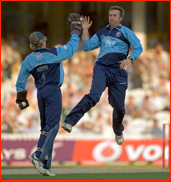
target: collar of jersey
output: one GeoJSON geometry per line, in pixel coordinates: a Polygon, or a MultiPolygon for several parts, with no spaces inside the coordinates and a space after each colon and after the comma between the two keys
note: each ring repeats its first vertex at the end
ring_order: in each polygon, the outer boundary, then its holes
{"type": "Polygon", "coordinates": [[[41,49],[37,49],[33,52],[46,52],[50,49],[46,48],[39,48],[41,49]]]}
{"type": "MultiPolygon", "coordinates": [[[[121,29],[122,25],[121,23],[115,28],[117,28],[121,29]]],[[[105,27],[108,28],[106,29],[111,28],[109,24],[105,27]]]]}

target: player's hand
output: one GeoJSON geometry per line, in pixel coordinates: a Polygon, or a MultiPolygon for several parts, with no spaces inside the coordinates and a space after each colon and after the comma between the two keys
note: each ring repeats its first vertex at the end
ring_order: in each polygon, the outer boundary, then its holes
{"type": "Polygon", "coordinates": [[[21,110],[22,110],[30,106],[29,105],[28,100],[27,99],[25,102],[18,103],[20,111],[21,110]]]}
{"type": "Polygon", "coordinates": [[[80,15],[81,14],[75,13],[70,13],[68,17],[67,18],[67,23],[70,27],[72,24],[72,23],[81,24],[80,15]]]}
{"type": "Polygon", "coordinates": [[[89,16],[87,17],[85,16],[82,21],[82,29],[84,30],[89,29],[92,24],[92,21],[90,21],[90,17],[89,16]]]}
{"type": "Polygon", "coordinates": [[[70,14],[67,19],[67,23],[70,27],[71,25],[71,36],[73,34],[77,34],[79,37],[81,34],[81,23],[82,25],[81,20],[80,14],[76,13],[70,13],[70,14]]]}
{"type": "Polygon", "coordinates": [[[123,69],[127,69],[129,65],[130,66],[132,64],[130,59],[125,59],[119,62],[120,64],[120,68],[123,69]]]}
{"type": "Polygon", "coordinates": [[[28,101],[26,97],[27,97],[27,91],[23,91],[21,92],[17,92],[17,97],[16,102],[19,106],[20,110],[22,110],[28,107],[29,105],[28,101]]]}

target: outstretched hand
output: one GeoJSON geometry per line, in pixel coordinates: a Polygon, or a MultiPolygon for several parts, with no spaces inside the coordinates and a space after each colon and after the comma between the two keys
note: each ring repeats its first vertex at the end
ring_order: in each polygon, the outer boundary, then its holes
{"type": "Polygon", "coordinates": [[[82,29],[84,30],[89,29],[92,24],[92,21],[90,21],[90,17],[89,16],[87,17],[85,16],[82,21],[82,29]]]}
{"type": "Polygon", "coordinates": [[[70,13],[70,14],[67,19],[67,23],[70,27],[71,25],[71,36],[73,34],[77,34],[79,37],[81,34],[81,19],[80,14],[76,13],[70,13]]]}
{"type": "Polygon", "coordinates": [[[70,27],[74,21],[75,22],[79,24],[81,24],[80,15],[81,14],[75,13],[70,13],[68,17],[67,18],[67,23],[70,27]]]}

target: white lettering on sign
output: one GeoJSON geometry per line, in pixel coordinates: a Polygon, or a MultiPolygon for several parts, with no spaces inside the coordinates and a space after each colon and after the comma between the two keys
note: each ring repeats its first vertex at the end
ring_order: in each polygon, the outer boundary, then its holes
{"type": "Polygon", "coordinates": [[[4,154],[4,158],[7,160],[9,160],[12,155],[13,155],[14,151],[14,149],[6,150],[8,149],[2,149],[2,153],[4,154]]]}
{"type": "Polygon", "coordinates": [[[97,144],[93,150],[93,156],[96,161],[103,162],[109,162],[117,160],[120,156],[122,152],[122,149],[120,145],[119,147],[116,143],[109,141],[104,141],[106,142],[102,142],[98,144],[97,144]],[[103,153],[103,150],[107,149],[105,148],[109,148],[112,152],[109,156],[105,156],[103,153]]]}
{"type": "Polygon", "coordinates": [[[26,149],[20,148],[16,149],[12,149],[6,150],[8,149],[2,149],[1,154],[1,159],[8,160],[12,157],[17,160],[22,160],[26,158],[27,157],[26,154],[26,149]]]}
{"type": "Polygon", "coordinates": [[[157,145],[152,145],[154,144],[151,145],[146,147],[143,153],[143,158],[147,161],[154,161],[161,157],[162,152],[161,151],[161,147],[157,145]]]}
{"type": "Polygon", "coordinates": [[[19,148],[15,150],[14,155],[14,159],[19,160],[25,159],[27,157],[26,154],[26,149],[19,148]]]}
{"type": "MultiPolygon", "coordinates": [[[[111,141],[102,141],[95,146],[92,152],[92,155],[95,160],[99,162],[106,162],[117,161],[122,155],[126,155],[127,157],[126,161],[135,161],[139,160],[140,156],[143,160],[148,161],[155,161],[161,158],[162,154],[162,148],[160,145],[156,144],[149,144],[148,146],[144,145],[140,145],[136,146],[130,144],[121,146],[117,145],[115,142],[111,141]],[[123,146],[126,149],[124,150],[123,151],[123,146]]],[[[168,146],[166,146],[165,149],[165,159],[169,160],[168,159],[168,146]]]]}
{"type": "Polygon", "coordinates": [[[126,151],[128,155],[129,160],[131,161],[135,161],[139,158],[142,153],[144,149],[144,145],[141,145],[137,147],[138,148],[134,150],[134,146],[132,145],[127,145],[126,147],[126,151]]]}

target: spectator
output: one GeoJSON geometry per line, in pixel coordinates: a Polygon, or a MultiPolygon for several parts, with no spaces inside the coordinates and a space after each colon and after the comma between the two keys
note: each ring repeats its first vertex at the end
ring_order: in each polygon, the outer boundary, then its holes
{"type": "Polygon", "coordinates": [[[169,53],[165,51],[163,45],[159,43],[159,44],[156,45],[155,48],[156,53],[160,55],[159,56],[160,61],[164,63],[166,67],[168,67],[169,69],[170,65],[170,58],[169,53]]]}
{"type": "Polygon", "coordinates": [[[126,114],[132,116],[130,117],[135,118],[137,115],[137,108],[134,103],[134,99],[133,96],[129,96],[128,98],[128,102],[127,102],[125,107],[126,113],[126,114]]]}
{"type": "Polygon", "coordinates": [[[159,128],[158,123],[156,119],[153,120],[153,125],[151,129],[150,130],[150,134],[151,134],[153,138],[161,138],[162,136],[162,130],[159,128]]]}
{"type": "Polygon", "coordinates": [[[156,88],[152,88],[152,94],[149,99],[149,103],[150,109],[153,113],[154,114],[158,111],[160,111],[164,109],[166,105],[165,106],[165,101],[159,94],[159,90],[156,88]]]}
{"type": "Polygon", "coordinates": [[[160,76],[159,81],[159,82],[158,86],[160,95],[165,97],[170,100],[170,81],[168,80],[167,79],[165,76],[160,76]]]}
{"type": "Polygon", "coordinates": [[[141,106],[138,108],[137,115],[140,117],[146,118],[147,120],[152,117],[150,116],[153,116],[153,111],[150,109],[149,96],[145,96],[145,97],[142,102],[141,106]]]}
{"type": "Polygon", "coordinates": [[[27,134],[34,134],[38,133],[38,128],[36,127],[35,126],[33,118],[30,117],[28,120],[27,126],[23,129],[22,133],[27,134]]]}

